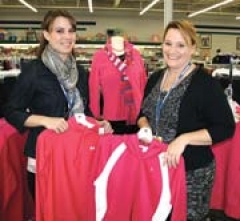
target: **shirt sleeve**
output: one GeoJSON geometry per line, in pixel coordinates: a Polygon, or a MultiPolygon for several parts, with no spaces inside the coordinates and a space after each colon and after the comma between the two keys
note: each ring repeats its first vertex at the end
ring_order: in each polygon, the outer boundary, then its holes
{"type": "Polygon", "coordinates": [[[24,123],[26,120],[31,114],[28,109],[34,94],[37,79],[36,78],[35,73],[34,75],[36,68],[36,64],[31,63],[31,65],[29,62],[29,67],[24,69],[24,71],[19,75],[17,80],[11,93],[6,104],[3,109],[4,111],[4,116],[8,122],[21,132],[24,132],[26,128],[25,129],[24,123]]]}
{"type": "Polygon", "coordinates": [[[235,123],[232,111],[229,105],[225,94],[222,88],[217,80],[211,77],[211,80],[207,82],[204,88],[202,88],[201,101],[202,104],[201,107],[203,115],[201,115],[205,118],[205,122],[207,122],[206,127],[212,139],[213,144],[224,140],[231,137],[234,133],[235,127],[235,123]]]}

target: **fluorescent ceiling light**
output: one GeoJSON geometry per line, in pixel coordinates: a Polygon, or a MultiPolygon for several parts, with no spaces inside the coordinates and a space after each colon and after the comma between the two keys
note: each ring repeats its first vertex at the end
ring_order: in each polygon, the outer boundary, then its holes
{"type": "Polygon", "coordinates": [[[18,0],[18,1],[34,12],[38,12],[38,10],[24,0],[18,0]]]}
{"type": "Polygon", "coordinates": [[[189,14],[188,17],[192,17],[197,15],[211,10],[221,6],[229,3],[235,0],[226,0],[221,2],[216,4],[215,4],[211,6],[195,12],[189,14]]]}
{"type": "Polygon", "coordinates": [[[92,0],[88,0],[88,4],[89,12],[92,13],[93,13],[93,9],[92,0]]]}
{"type": "Polygon", "coordinates": [[[153,0],[150,4],[145,7],[139,14],[142,15],[151,8],[157,3],[161,0],[153,0]]]}

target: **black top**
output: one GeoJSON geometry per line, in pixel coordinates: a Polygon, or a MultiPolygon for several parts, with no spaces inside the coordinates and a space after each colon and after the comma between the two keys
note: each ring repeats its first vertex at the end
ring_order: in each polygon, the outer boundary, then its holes
{"type": "Polygon", "coordinates": [[[11,92],[13,87],[14,87],[17,77],[7,77],[2,80],[0,78],[0,118],[4,117],[3,116],[3,107],[7,101],[9,96],[11,92]]]}
{"type": "MultiPolygon", "coordinates": [[[[179,117],[177,128],[177,136],[181,134],[205,128],[208,130],[214,144],[224,140],[232,136],[235,128],[235,124],[232,112],[229,106],[225,95],[218,81],[210,76],[203,68],[198,67],[192,77],[190,84],[186,90],[180,104],[179,117]]],[[[188,145],[183,154],[185,161],[186,170],[191,170],[207,166],[213,159],[213,154],[209,146],[196,146],[188,145]]],[[[159,82],[159,78],[163,76],[163,71],[159,71],[151,75],[146,86],[144,97],[147,97],[156,83],[159,82]]],[[[139,115],[143,117],[143,112],[139,115]]],[[[156,111],[154,107],[152,111],[156,111]]],[[[153,107],[157,104],[155,103],[153,107]]]]}
{"type": "MultiPolygon", "coordinates": [[[[4,116],[8,122],[17,128],[21,132],[23,132],[28,128],[24,127],[24,123],[31,114],[42,115],[52,117],[64,117],[68,110],[67,102],[56,75],[51,72],[43,63],[41,60],[37,59],[28,63],[24,68],[22,72],[19,76],[12,92],[7,103],[4,107],[4,116]]],[[[79,77],[77,84],[79,91],[83,100],[86,115],[92,115],[88,107],[88,75],[82,67],[78,65],[79,77]]],[[[29,128],[29,133],[25,148],[25,155],[35,158],[36,152],[36,141],[39,134],[45,128],[41,127],[36,127],[32,128],[29,128]]]]}

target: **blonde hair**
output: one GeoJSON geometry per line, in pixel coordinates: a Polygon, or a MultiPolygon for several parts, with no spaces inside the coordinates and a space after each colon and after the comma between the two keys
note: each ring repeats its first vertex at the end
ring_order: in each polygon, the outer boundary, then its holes
{"type": "Polygon", "coordinates": [[[163,37],[163,41],[164,41],[167,34],[170,29],[175,29],[179,30],[182,35],[184,39],[187,44],[187,45],[192,46],[197,45],[197,39],[196,30],[194,26],[190,21],[185,20],[182,20],[178,21],[171,21],[167,26],[164,31],[163,37]]]}

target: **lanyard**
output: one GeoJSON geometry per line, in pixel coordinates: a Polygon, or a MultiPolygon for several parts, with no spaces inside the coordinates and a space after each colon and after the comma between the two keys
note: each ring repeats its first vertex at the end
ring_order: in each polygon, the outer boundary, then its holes
{"type": "Polygon", "coordinates": [[[191,66],[191,62],[189,62],[184,68],[181,72],[178,77],[175,81],[171,87],[168,91],[166,95],[164,96],[163,100],[160,99],[160,95],[157,101],[156,108],[156,120],[155,118],[156,136],[160,135],[158,133],[158,124],[160,119],[161,111],[163,107],[164,104],[172,91],[178,84],[182,79],[191,66]]]}
{"type": "Polygon", "coordinates": [[[66,113],[70,114],[69,113],[72,109],[74,105],[76,98],[76,93],[74,93],[72,98],[69,96],[66,90],[63,86],[64,85],[60,84],[63,91],[63,92],[68,104],[68,112],[66,113]]]}

